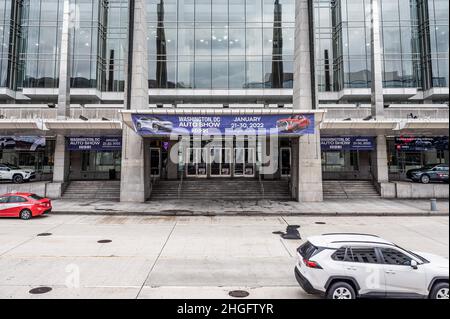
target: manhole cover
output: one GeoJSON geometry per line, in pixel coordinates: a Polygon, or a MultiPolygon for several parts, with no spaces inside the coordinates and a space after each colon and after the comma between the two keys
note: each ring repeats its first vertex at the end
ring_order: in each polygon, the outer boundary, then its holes
{"type": "Polygon", "coordinates": [[[38,288],[34,288],[29,291],[30,294],[44,294],[49,292],[52,291],[52,288],[48,287],[36,287],[38,288]]]}
{"type": "Polygon", "coordinates": [[[231,291],[229,292],[229,296],[236,298],[245,298],[249,296],[250,295],[249,292],[241,290],[237,290],[235,291],[231,291]]]}
{"type": "Polygon", "coordinates": [[[111,243],[113,241],[111,240],[100,240],[97,242],[103,244],[107,243],[111,243]]]}
{"type": "Polygon", "coordinates": [[[41,233],[36,236],[42,237],[49,236],[50,236],[53,234],[51,233],[41,233]]]}
{"type": "Polygon", "coordinates": [[[327,223],[325,222],[315,222],[315,224],[321,225],[325,225],[327,223]]]}

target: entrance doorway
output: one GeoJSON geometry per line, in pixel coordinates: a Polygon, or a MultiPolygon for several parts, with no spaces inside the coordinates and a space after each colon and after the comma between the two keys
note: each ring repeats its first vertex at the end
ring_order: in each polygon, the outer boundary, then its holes
{"type": "Polygon", "coordinates": [[[239,177],[255,177],[255,148],[234,148],[234,176],[239,177]]]}
{"type": "Polygon", "coordinates": [[[231,177],[232,155],[232,150],[229,148],[214,147],[210,149],[210,177],[231,177]]]}
{"type": "Polygon", "coordinates": [[[198,148],[186,148],[186,176],[190,177],[207,178],[207,162],[206,149],[198,148]]]}

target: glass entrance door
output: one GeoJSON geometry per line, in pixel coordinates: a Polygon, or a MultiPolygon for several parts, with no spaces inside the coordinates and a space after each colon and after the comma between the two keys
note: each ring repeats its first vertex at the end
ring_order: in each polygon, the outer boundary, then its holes
{"type": "Polygon", "coordinates": [[[214,147],[210,149],[210,177],[231,177],[231,164],[232,160],[231,153],[231,149],[218,147],[214,147]]]}
{"type": "Polygon", "coordinates": [[[234,176],[239,177],[255,177],[255,150],[252,148],[236,148],[234,151],[234,176]]]}
{"type": "Polygon", "coordinates": [[[280,162],[281,176],[284,177],[290,176],[291,170],[291,148],[285,147],[284,147],[280,149],[280,162]]]}
{"type": "Polygon", "coordinates": [[[153,177],[160,177],[161,173],[161,149],[159,148],[150,148],[150,175],[153,177]]]}
{"type": "Polygon", "coordinates": [[[188,148],[186,155],[186,176],[191,177],[207,177],[207,167],[206,154],[206,150],[201,148],[188,148]]]}

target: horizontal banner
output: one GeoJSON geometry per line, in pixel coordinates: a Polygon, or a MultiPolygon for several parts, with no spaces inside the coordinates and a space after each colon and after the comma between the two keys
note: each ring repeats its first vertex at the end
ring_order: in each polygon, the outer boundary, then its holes
{"type": "Polygon", "coordinates": [[[120,151],[122,148],[122,137],[67,137],[67,150],[74,151],[81,151],[85,150],[90,151],[90,150],[95,151],[120,151]]]}
{"type": "Polygon", "coordinates": [[[314,114],[284,115],[226,115],[218,116],[174,115],[155,115],[133,114],[132,119],[136,132],[143,136],[148,135],[168,135],[172,134],[185,135],[191,134],[196,135],[214,135],[218,134],[227,135],[258,135],[262,134],[269,135],[273,134],[288,135],[299,135],[314,134],[314,114]]]}
{"type": "Polygon", "coordinates": [[[46,144],[46,138],[42,136],[0,136],[0,150],[6,150],[11,149],[9,150],[24,151],[35,151],[44,148],[46,144]]]}
{"type": "Polygon", "coordinates": [[[396,149],[399,151],[417,151],[440,150],[448,150],[449,137],[397,137],[395,140],[396,149]]]}
{"type": "Polygon", "coordinates": [[[321,137],[321,145],[322,151],[348,151],[357,150],[362,151],[367,150],[365,151],[370,151],[375,149],[375,141],[374,137],[363,137],[354,136],[350,137],[321,137]]]}

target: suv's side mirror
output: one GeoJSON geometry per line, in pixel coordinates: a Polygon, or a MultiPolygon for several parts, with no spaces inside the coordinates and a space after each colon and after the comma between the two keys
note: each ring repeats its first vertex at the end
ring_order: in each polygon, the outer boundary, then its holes
{"type": "Polygon", "coordinates": [[[413,269],[418,269],[418,264],[416,260],[411,260],[411,263],[410,264],[413,269]]]}

